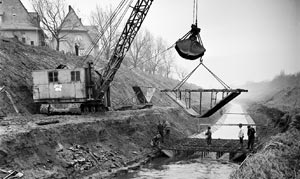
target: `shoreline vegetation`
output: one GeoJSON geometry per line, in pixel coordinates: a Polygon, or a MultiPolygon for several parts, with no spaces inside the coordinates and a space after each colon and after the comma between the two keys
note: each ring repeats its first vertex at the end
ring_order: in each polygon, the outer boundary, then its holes
{"type": "Polygon", "coordinates": [[[248,156],[238,169],[231,173],[230,178],[233,179],[252,179],[261,178],[259,179],[270,178],[274,179],[276,178],[280,179],[287,178],[300,178],[300,113],[295,112],[285,113],[280,111],[273,108],[269,108],[264,106],[254,107],[250,107],[250,112],[256,121],[259,119],[261,123],[265,122],[268,123],[267,131],[260,131],[263,137],[262,143],[257,147],[261,149],[256,153],[248,156]],[[258,114],[258,109],[263,109],[263,112],[268,115],[258,114]],[[259,116],[261,118],[256,118],[259,116]]]}

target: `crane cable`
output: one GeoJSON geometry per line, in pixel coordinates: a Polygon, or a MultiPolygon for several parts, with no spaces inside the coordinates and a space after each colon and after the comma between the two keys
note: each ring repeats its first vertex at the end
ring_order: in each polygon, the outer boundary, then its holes
{"type": "MultiPolygon", "coordinates": [[[[133,0],[131,0],[129,4],[126,8],[117,22],[113,27],[111,34],[115,34],[116,31],[120,24],[124,18],[124,17],[128,11],[131,4],[132,4],[133,0]]],[[[100,50],[97,54],[95,58],[93,59],[97,59],[101,54],[102,55],[105,50],[108,46],[108,44],[109,42],[105,40],[104,44],[100,50]]],[[[99,62],[100,60],[98,59],[99,60],[95,60],[94,66],[96,66],[99,62]]],[[[115,46],[117,42],[116,43],[111,46],[115,46]]]]}
{"type": "Polygon", "coordinates": [[[196,70],[198,67],[202,65],[219,83],[226,89],[231,89],[229,85],[228,85],[223,81],[215,74],[206,66],[204,65],[203,60],[204,59],[200,58],[200,63],[187,75],[185,75],[187,76],[183,78],[183,80],[174,87],[173,90],[179,90],[182,86],[191,76],[196,70]]]}
{"type": "MultiPolygon", "coordinates": [[[[207,70],[225,89],[230,89],[230,87],[216,75],[207,67],[203,64],[203,60],[201,56],[200,59],[200,63],[187,75],[183,78],[181,82],[176,85],[173,89],[174,90],[179,90],[182,86],[190,77],[196,70],[199,66],[203,65],[206,70],[207,68],[207,70]]],[[[194,0],[193,3],[193,23],[197,26],[198,8],[198,0],[194,0]]],[[[189,34],[189,32],[181,38],[182,39],[186,38],[189,34]]],[[[200,42],[202,45],[202,41],[200,37],[200,42]]]]}
{"type": "MultiPolygon", "coordinates": [[[[149,58],[144,61],[140,62],[142,63],[137,63],[137,65],[141,64],[145,64],[144,63],[153,59],[164,53],[168,51],[174,47],[175,47],[175,42],[174,44],[162,51],[149,58]]],[[[132,67],[128,70],[131,70],[136,67],[132,67]]]]}
{"type": "MultiPolygon", "coordinates": [[[[84,60],[83,61],[85,62],[89,55],[96,46],[101,38],[103,37],[109,26],[111,22],[115,20],[115,19],[125,6],[128,2],[130,0],[122,0],[109,18],[101,29],[93,43],[89,46],[85,52],[86,56],[84,60]]],[[[132,0],[131,1],[132,3],[132,0]]]]}
{"type": "Polygon", "coordinates": [[[181,82],[176,85],[173,89],[173,90],[177,90],[181,88],[181,87],[190,77],[202,63],[202,56],[200,59],[200,63],[187,75],[183,78],[181,82]]]}
{"type": "Polygon", "coordinates": [[[112,21],[115,19],[122,9],[123,7],[124,9],[125,3],[126,5],[128,0],[127,1],[123,0],[122,0],[115,10],[111,15],[104,25],[105,26],[101,27],[101,33],[100,38],[99,36],[97,40],[96,38],[97,41],[95,42],[98,42],[107,30],[112,21]]]}
{"type": "Polygon", "coordinates": [[[215,76],[215,80],[216,78],[218,82],[222,85],[224,85],[222,86],[226,89],[231,89],[229,86],[216,75],[207,67],[202,63],[202,64],[213,76],[214,78],[215,76]]]}
{"type": "MultiPolygon", "coordinates": [[[[132,4],[133,0],[131,0],[126,8],[117,22],[116,25],[115,24],[112,30],[111,34],[115,34],[116,31],[122,21],[124,17],[128,11],[131,4],[132,4]]],[[[104,51],[105,51],[108,46],[108,41],[106,41],[99,52],[98,53],[96,57],[94,58],[97,59],[96,58],[100,56],[98,55],[102,55],[104,51]]],[[[96,66],[99,62],[100,60],[99,59],[94,61],[96,61],[97,62],[93,65],[96,66]]],[[[114,42],[116,43],[111,46],[115,46],[117,42],[114,42]]]]}
{"type": "Polygon", "coordinates": [[[193,22],[196,26],[197,25],[197,21],[198,11],[198,0],[194,0],[193,3],[193,22]]]}

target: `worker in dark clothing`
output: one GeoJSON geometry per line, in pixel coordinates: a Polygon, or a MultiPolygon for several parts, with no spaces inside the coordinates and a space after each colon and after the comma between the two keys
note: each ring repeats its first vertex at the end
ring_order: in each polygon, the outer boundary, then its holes
{"type": "Polygon", "coordinates": [[[79,44],[77,43],[75,43],[75,52],[76,56],[79,56],[79,44]]]}
{"type": "Polygon", "coordinates": [[[243,142],[244,134],[244,130],[242,129],[242,125],[240,122],[239,127],[240,129],[238,135],[240,142],[240,149],[244,148],[243,147],[243,142]]]}
{"type": "Polygon", "coordinates": [[[168,138],[170,134],[170,132],[171,126],[169,122],[165,120],[163,125],[164,127],[165,132],[165,136],[168,138]]]}
{"type": "Polygon", "coordinates": [[[253,147],[255,139],[255,135],[256,131],[255,130],[252,126],[248,125],[248,129],[247,133],[248,137],[248,145],[247,149],[253,150],[253,147]]]}
{"type": "Polygon", "coordinates": [[[151,146],[160,148],[160,144],[161,136],[162,135],[158,134],[154,136],[151,141],[151,146]]]}
{"type": "Polygon", "coordinates": [[[207,131],[205,134],[206,136],[207,145],[210,146],[211,144],[212,137],[211,128],[212,127],[208,126],[207,131]]]}
{"type": "Polygon", "coordinates": [[[158,132],[161,136],[161,142],[164,143],[164,127],[162,123],[161,122],[160,120],[159,123],[157,127],[158,131],[158,132]]]}

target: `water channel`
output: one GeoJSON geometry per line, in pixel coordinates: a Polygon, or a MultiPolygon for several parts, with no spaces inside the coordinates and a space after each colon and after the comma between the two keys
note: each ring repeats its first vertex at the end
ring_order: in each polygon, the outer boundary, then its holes
{"type": "MultiPolygon", "coordinates": [[[[238,168],[239,164],[232,163],[225,159],[221,160],[216,160],[213,153],[208,153],[203,156],[203,152],[200,156],[200,154],[187,157],[185,156],[178,156],[174,158],[162,158],[156,159],[138,171],[130,171],[127,175],[123,176],[119,176],[119,178],[130,179],[197,179],[215,179],[217,178],[228,179],[232,171],[238,168]]],[[[212,137],[218,139],[237,139],[239,129],[237,125],[231,125],[240,123],[245,124],[254,124],[253,120],[243,111],[242,107],[238,104],[231,104],[229,108],[226,113],[222,116],[215,126],[212,126],[212,137]],[[228,124],[226,125],[219,125],[221,124],[228,124]]],[[[193,136],[190,137],[205,138],[204,132],[193,136]]],[[[242,127],[246,133],[247,126],[246,125],[242,127]]],[[[247,138],[247,135],[244,136],[247,138]]]]}

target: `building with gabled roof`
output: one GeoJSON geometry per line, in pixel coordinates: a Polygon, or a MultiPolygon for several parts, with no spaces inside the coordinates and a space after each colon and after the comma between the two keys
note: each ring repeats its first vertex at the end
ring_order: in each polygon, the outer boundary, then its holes
{"type": "MultiPolygon", "coordinates": [[[[81,20],[77,15],[73,8],[69,5],[69,11],[62,23],[60,32],[59,37],[61,37],[59,48],[60,51],[64,51],[65,53],[69,53],[76,54],[76,50],[79,56],[86,55],[88,54],[86,54],[93,45],[94,47],[89,55],[96,56],[99,50],[99,47],[97,42],[95,42],[95,39],[97,39],[98,31],[96,26],[85,26],[83,25],[81,20]]],[[[52,39],[51,44],[52,48],[56,50],[57,43],[55,39],[52,39]]]]}
{"type": "Polygon", "coordinates": [[[20,0],[0,0],[0,37],[11,38],[16,38],[26,44],[33,45],[45,45],[45,35],[43,31],[40,26],[40,20],[38,14],[35,12],[28,12],[20,0]]]}

